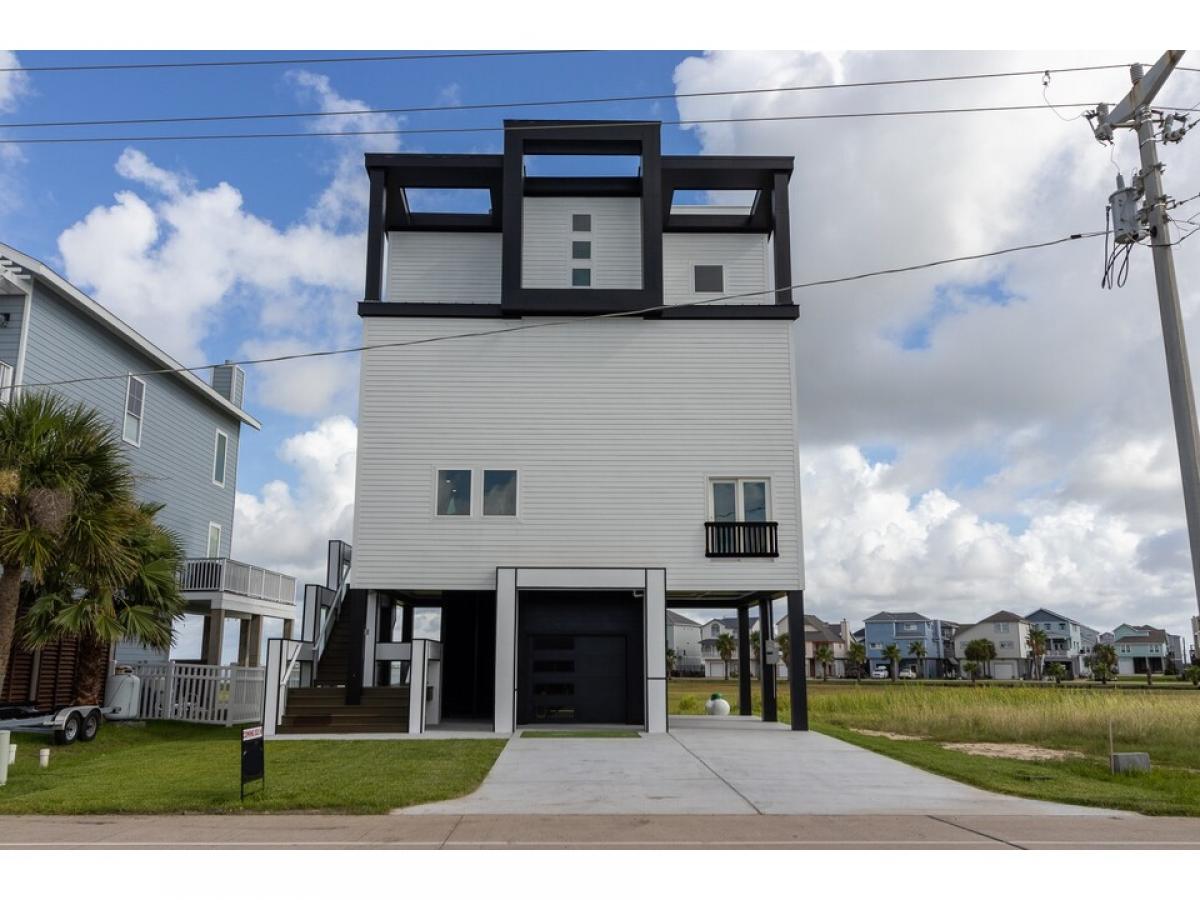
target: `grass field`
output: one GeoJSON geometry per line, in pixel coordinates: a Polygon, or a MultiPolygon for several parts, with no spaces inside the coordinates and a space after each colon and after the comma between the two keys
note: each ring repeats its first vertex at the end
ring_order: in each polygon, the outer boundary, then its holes
{"type": "MultiPolygon", "coordinates": [[[[991,790],[1061,802],[1126,809],[1152,814],[1200,815],[1200,691],[1150,691],[981,686],[964,690],[945,690],[940,686],[916,684],[856,685],[852,682],[809,683],[810,724],[814,729],[939,774],[991,790]],[[969,742],[1020,744],[1077,752],[1083,756],[1057,761],[1038,761],[972,756],[942,745],[969,742]],[[1141,775],[1110,775],[1107,764],[1108,726],[1113,721],[1115,749],[1149,751],[1155,771],[1141,775]],[[852,729],[902,734],[919,740],[899,740],[862,734],[852,729]]],[[[737,684],[733,681],[676,679],[669,688],[672,714],[701,714],[708,695],[719,691],[737,713],[737,684]]],[[[786,684],[780,684],[779,719],[791,721],[786,684]]],[[[754,712],[761,713],[761,699],[755,682],[754,712]]]]}
{"type": "Polygon", "coordinates": [[[26,813],[59,814],[218,812],[316,810],[380,814],[394,808],[457,797],[473,791],[489,771],[505,742],[498,740],[358,741],[271,741],[265,745],[265,790],[239,800],[240,729],[155,721],[140,727],[105,724],[95,743],[53,748],[49,769],[39,770],[37,749],[50,745],[49,739],[33,735],[12,735],[19,748],[16,765],[10,767],[8,784],[0,790],[0,814],[26,813]]]}

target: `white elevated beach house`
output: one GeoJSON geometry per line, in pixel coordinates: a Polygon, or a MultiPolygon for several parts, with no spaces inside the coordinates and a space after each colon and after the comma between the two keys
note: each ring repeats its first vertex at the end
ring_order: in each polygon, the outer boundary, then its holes
{"type": "MultiPolygon", "coordinates": [[[[662,156],[658,122],[508,121],[502,155],[368,154],[371,196],[363,321],[365,345],[361,371],[353,558],[348,591],[322,615],[336,623],[305,635],[311,649],[284,643],[276,663],[281,677],[314,655],[315,670],[271,701],[268,726],[283,730],[376,729],[403,707],[409,731],[470,720],[504,734],[527,724],[621,723],[660,733],[668,728],[666,652],[668,608],[736,609],[744,623],[753,606],[769,637],[775,602],[784,600],[793,621],[803,619],[803,570],[797,457],[788,194],[791,157],[662,156]],[[631,163],[624,174],[538,175],[546,156],[631,163]],[[440,640],[413,639],[415,608],[440,610],[440,640]],[[711,192],[736,192],[740,205],[704,205],[711,192]],[[316,643],[346,645],[329,665],[316,643]],[[458,212],[472,195],[484,198],[480,212],[458,212]],[[312,715],[295,713],[297,699],[312,715]]],[[[763,716],[775,718],[774,646],[768,643],[763,716]]],[[[793,728],[807,728],[802,679],[792,679],[793,728]]],[[[739,657],[749,660],[750,628],[743,627],[739,657]]]]}

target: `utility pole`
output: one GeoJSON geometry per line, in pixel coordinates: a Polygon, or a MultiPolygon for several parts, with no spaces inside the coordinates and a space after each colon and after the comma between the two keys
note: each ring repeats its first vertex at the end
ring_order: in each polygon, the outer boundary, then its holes
{"type": "Polygon", "coordinates": [[[1150,237],[1181,474],[1191,558],[1198,606],[1200,602],[1200,436],[1167,216],[1169,199],[1163,190],[1162,167],[1158,158],[1157,141],[1175,142],[1181,139],[1187,128],[1169,126],[1173,119],[1183,125],[1183,117],[1162,118],[1162,137],[1156,137],[1156,119],[1150,105],[1185,52],[1171,49],[1145,74],[1141,63],[1131,66],[1132,89],[1111,112],[1103,104],[1090,114],[1096,139],[1111,143],[1115,127],[1131,128],[1138,137],[1141,168],[1132,188],[1126,189],[1118,179],[1118,191],[1113,196],[1113,226],[1119,243],[1134,243],[1146,235],[1150,237]],[[1145,205],[1135,212],[1133,203],[1125,204],[1131,215],[1120,222],[1118,195],[1130,199],[1144,191],[1145,205]]]}

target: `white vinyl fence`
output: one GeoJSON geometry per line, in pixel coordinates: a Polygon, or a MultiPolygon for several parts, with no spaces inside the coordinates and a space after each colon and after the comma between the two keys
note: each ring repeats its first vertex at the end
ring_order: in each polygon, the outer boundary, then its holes
{"type": "Polygon", "coordinates": [[[140,717],[147,719],[162,719],[228,725],[260,721],[266,672],[260,667],[222,666],[172,662],[165,663],[144,663],[133,666],[134,672],[141,680],[140,717]]]}

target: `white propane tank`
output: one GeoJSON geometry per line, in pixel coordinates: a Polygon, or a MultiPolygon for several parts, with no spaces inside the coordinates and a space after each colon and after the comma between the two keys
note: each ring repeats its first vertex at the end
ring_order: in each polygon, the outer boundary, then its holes
{"type": "Polygon", "coordinates": [[[711,698],[706,702],[705,707],[706,713],[711,716],[728,716],[730,713],[730,704],[718,694],[713,694],[711,698]]]}
{"type": "Polygon", "coordinates": [[[126,720],[139,718],[140,713],[140,678],[132,672],[132,668],[125,666],[118,666],[116,672],[106,680],[105,706],[114,710],[105,717],[111,720],[126,720]]]}

